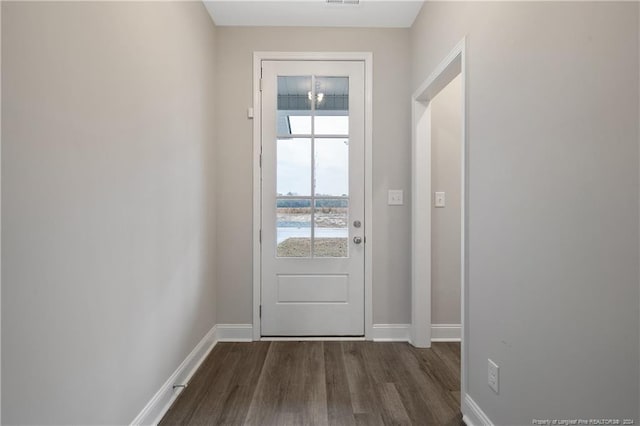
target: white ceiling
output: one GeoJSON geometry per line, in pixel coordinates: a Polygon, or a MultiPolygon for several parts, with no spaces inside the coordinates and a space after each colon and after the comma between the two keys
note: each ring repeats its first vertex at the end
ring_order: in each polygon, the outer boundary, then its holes
{"type": "Polygon", "coordinates": [[[422,5],[424,0],[360,0],[360,4],[329,4],[324,0],[264,0],[260,1],[240,0],[204,0],[205,5],[217,26],[288,26],[343,27],[375,27],[406,28],[411,26],[422,5]]]}

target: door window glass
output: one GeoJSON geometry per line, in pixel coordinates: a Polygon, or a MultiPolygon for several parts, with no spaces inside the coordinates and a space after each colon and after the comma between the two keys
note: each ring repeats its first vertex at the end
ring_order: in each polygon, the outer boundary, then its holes
{"type": "Polygon", "coordinates": [[[348,257],[349,229],[349,77],[301,76],[279,76],[277,94],[277,195],[276,199],[277,257],[348,257]]]}

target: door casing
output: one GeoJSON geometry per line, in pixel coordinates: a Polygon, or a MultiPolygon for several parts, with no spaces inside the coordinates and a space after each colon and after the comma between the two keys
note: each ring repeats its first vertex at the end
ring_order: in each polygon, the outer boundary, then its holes
{"type": "Polygon", "coordinates": [[[364,323],[366,340],[372,340],[373,323],[372,318],[372,252],[373,242],[372,197],[373,193],[372,180],[372,167],[373,163],[372,148],[372,74],[372,52],[254,52],[253,73],[253,176],[253,323],[252,331],[254,341],[261,340],[261,320],[260,315],[262,262],[261,257],[261,165],[262,142],[261,137],[261,77],[262,61],[363,61],[365,68],[365,192],[365,213],[364,218],[366,226],[365,245],[365,253],[364,292],[365,314],[364,323]]]}

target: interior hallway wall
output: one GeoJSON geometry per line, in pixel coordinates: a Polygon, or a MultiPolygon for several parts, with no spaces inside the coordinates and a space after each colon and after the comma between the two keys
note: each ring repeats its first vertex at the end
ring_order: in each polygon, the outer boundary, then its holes
{"type": "Polygon", "coordinates": [[[197,2],[147,3],[115,2],[2,2],[2,424],[129,424],[215,323],[214,219],[214,126],[215,28],[203,5],[197,2]]]}
{"type": "Polygon", "coordinates": [[[218,323],[232,323],[248,324],[252,322],[252,212],[253,122],[247,119],[247,108],[253,104],[253,51],[373,51],[373,235],[368,236],[373,248],[373,323],[409,323],[410,317],[410,105],[409,33],[408,29],[295,28],[259,27],[218,27],[218,150],[217,239],[218,323]],[[387,189],[405,189],[405,206],[387,206],[387,189]]]}
{"type": "Polygon", "coordinates": [[[639,229],[638,140],[638,3],[606,2],[557,3],[553,2],[426,2],[411,31],[413,89],[417,88],[463,37],[468,36],[467,64],[469,209],[468,284],[468,393],[495,424],[531,424],[532,419],[627,418],[638,420],[639,374],[638,233],[639,229]],[[496,395],[487,385],[487,358],[500,365],[500,393],[496,395]]]}
{"type": "Polygon", "coordinates": [[[459,325],[461,321],[461,303],[460,299],[461,279],[461,163],[462,141],[462,79],[459,75],[431,100],[431,121],[432,131],[431,138],[432,214],[431,218],[432,226],[431,237],[432,241],[431,296],[431,324],[440,324],[459,325]],[[445,192],[445,207],[435,207],[433,195],[436,191],[445,192]]]}

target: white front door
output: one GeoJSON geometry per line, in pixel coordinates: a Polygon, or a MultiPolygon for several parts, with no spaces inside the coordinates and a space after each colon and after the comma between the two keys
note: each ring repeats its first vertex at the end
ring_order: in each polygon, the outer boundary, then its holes
{"type": "Polygon", "coordinates": [[[262,139],[261,236],[261,336],[364,336],[364,266],[365,252],[364,193],[365,131],[364,61],[262,61],[261,135],[262,139]]]}

